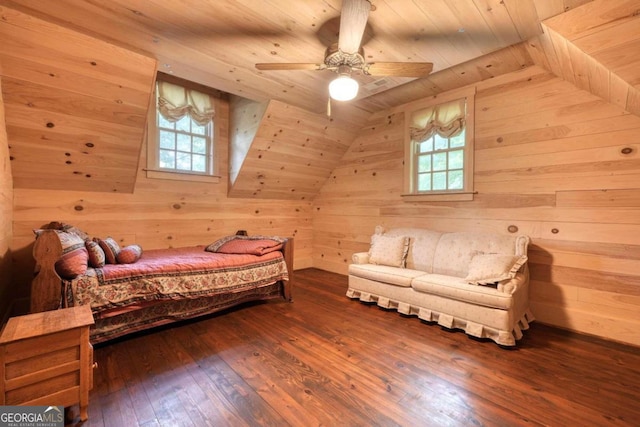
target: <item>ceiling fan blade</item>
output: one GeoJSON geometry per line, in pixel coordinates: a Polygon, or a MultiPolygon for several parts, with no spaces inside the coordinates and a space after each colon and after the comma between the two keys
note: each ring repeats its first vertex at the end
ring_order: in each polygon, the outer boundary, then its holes
{"type": "Polygon", "coordinates": [[[340,21],[340,25],[338,46],[341,51],[345,53],[352,54],[358,53],[367,22],[371,5],[370,0],[343,0],[340,21]]]}
{"type": "Polygon", "coordinates": [[[273,71],[298,70],[321,70],[327,67],[323,64],[313,63],[258,63],[254,65],[258,70],[273,71]]]}
{"type": "Polygon", "coordinates": [[[433,63],[391,62],[378,62],[369,64],[363,69],[364,73],[376,76],[416,77],[424,77],[431,73],[433,67],[433,63]]]}

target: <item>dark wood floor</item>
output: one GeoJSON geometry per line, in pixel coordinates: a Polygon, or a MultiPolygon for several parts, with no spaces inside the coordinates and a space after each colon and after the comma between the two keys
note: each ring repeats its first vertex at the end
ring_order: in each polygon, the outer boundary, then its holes
{"type": "Polygon", "coordinates": [[[297,271],[294,303],[274,302],[249,305],[208,318],[138,336],[96,348],[95,384],[91,394],[88,426],[241,426],[245,425],[300,426],[400,425],[404,426],[535,425],[565,426],[640,425],[640,350],[572,334],[534,323],[515,350],[506,350],[489,341],[473,340],[463,333],[452,331],[346,298],[347,277],[312,269],[297,271]]]}

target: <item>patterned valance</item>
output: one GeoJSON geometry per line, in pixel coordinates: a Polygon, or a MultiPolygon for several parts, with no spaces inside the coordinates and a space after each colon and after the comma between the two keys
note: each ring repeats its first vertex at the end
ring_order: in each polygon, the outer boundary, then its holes
{"type": "Polygon", "coordinates": [[[445,138],[453,137],[457,135],[464,129],[466,108],[466,98],[460,99],[422,109],[415,112],[411,115],[410,134],[412,141],[421,142],[427,140],[434,135],[437,134],[445,138]]]}
{"type": "Polygon", "coordinates": [[[202,126],[206,125],[213,120],[214,114],[214,110],[210,96],[206,94],[174,84],[162,81],[158,81],[157,85],[158,91],[158,108],[162,116],[167,120],[171,122],[176,122],[188,114],[198,124],[202,126]]]}

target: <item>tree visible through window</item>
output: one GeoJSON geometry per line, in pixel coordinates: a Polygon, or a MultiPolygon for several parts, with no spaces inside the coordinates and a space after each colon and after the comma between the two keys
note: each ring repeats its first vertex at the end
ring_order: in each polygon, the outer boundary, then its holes
{"type": "Polygon", "coordinates": [[[157,123],[159,142],[159,169],[210,174],[211,154],[213,126],[212,122],[206,125],[200,125],[193,120],[190,115],[185,115],[176,122],[169,122],[158,110],[157,115],[157,123]]]}
{"type": "Polygon", "coordinates": [[[436,134],[423,141],[416,144],[417,151],[416,156],[417,165],[416,186],[417,192],[459,190],[463,190],[464,186],[464,160],[465,132],[464,129],[456,137],[446,138],[436,134]]]}

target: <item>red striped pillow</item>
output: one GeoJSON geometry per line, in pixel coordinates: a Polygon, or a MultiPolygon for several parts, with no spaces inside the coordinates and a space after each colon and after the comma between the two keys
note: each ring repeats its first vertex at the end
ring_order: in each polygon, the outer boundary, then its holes
{"type": "Polygon", "coordinates": [[[104,250],[101,248],[97,242],[89,240],[85,241],[85,246],[88,252],[89,265],[94,268],[100,268],[104,266],[106,262],[106,258],[104,250]]]}
{"type": "Polygon", "coordinates": [[[106,237],[105,239],[100,239],[94,238],[94,242],[95,240],[103,250],[105,254],[106,263],[111,264],[117,264],[117,256],[120,251],[120,248],[118,244],[114,239],[110,237],[106,237]]]}
{"type": "Polygon", "coordinates": [[[129,264],[134,263],[139,260],[142,254],[142,249],[139,245],[130,245],[125,247],[121,249],[117,256],[117,262],[120,264],[129,264]]]}
{"type": "Polygon", "coordinates": [[[75,278],[79,275],[86,273],[88,265],[88,253],[86,249],[84,240],[74,233],[68,233],[56,230],[62,247],[62,255],[59,260],[55,263],[55,267],[56,271],[62,278],[70,280],[75,278]]]}

